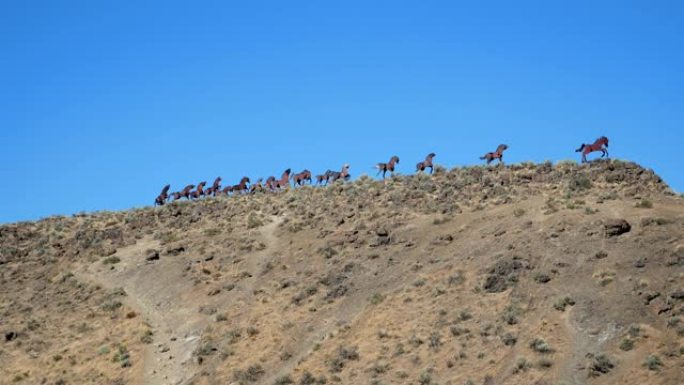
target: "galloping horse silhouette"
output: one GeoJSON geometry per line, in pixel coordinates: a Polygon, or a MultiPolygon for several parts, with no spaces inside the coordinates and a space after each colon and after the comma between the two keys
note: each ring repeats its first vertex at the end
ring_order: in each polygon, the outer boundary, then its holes
{"type": "Polygon", "coordinates": [[[385,179],[386,172],[390,171],[389,172],[393,174],[395,169],[395,165],[399,163],[399,157],[395,155],[393,156],[392,156],[388,163],[379,163],[375,166],[378,170],[378,174],[382,173],[383,179],[385,179]]]}
{"type": "Polygon", "coordinates": [[[426,157],[424,161],[417,163],[416,168],[416,172],[423,172],[426,168],[430,168],[430,174],[434,173],[433,172],[433,159],[436,155],[435,153],[431,153],[426,156],[426,157]]]}
{"type": "Polygon", "coordinates": [[[240,193],[249,191],[248,190],[248,188],[247,184],[250,183],[250,179],[246,176],[240,180],[240,181],[238,185],[233,185],[231,191],[235,193],[240,192],[240,193]]]}
{"type": "Polygon", "coordinates": [[[161,206],[164,205],[168,198],[168,192],[170,188],[170,184],[166,184],[168,185],[164,186],[161,192],[155,200],[155,206],[157,205],[161,206]]]}
{"type": "Polygon", "coordinates": [[[197,186],[196,190],[191,192],[190,193],[189,198],[192,199],[198,199],[201,197],[205,196],[204,187],[207,183],[206,181],[201,181],[197,186]]]}
{"type": "Polygon", "coordinates": [[[497,148],[495,152],[490,152],[479,158],[482,160],[486,160],[489,165],[493,160],[498,159],[499,163],[503,163],[503,152],[509,147],[505,144],[500,144],[497,148]]]}
{"type": "Polygon", "coordinates": [[[195,185],[191,184],[189,185],[188,185],[180,192],[178,198],[176,199],[187,198],[185,199],[190,199],[190,194],[192,189],[195,188],[195,185]]]}
{"type": "Polygon", "coordinates": [[[311,185],[312,181],[312,175],[310,171],[306,169],[301,172],[296,174],[293,174],[291,177],[295,186],[301,186],[306,183],[307,180],[311,185]]]}
{"type": "Polygon", "coordinates": [[[337,171],[327,170],[325,174],[326,179],[326,184],[335,182],[339,179],[346,180],[350,178],[349,170],[350,166],[348,164],[344,164],[340,172],[337,171]]]}
{"type": "Polygon", "coordinates": [[[219,175],[215,180],[212,186],[208,188],[205,192],[206,197],[207,196],[215,196],[220,192],[222,179],[219,175]]]}
{"type": "Polygon", "coordinates": [[[592,152],[598,151],[602,152],[601,158],[606,157],[608,159],[609,155],[607,150],[609,142],[608,137],[602,136],[596,140],[593,144],[582,144],[575,152],[582,152],[582,163],[587,163],[586,155],[592,152]]]}

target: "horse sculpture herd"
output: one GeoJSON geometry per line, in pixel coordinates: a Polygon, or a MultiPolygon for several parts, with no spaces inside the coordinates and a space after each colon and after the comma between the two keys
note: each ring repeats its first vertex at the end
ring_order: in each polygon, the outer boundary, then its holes
{"type": "MultiPolygon", "coordinates": [[[[289,187],[291,181],[294,187],[313,184],[312,172],[306,169],[294,175],[288,167],[278,180],[275,176],[268,177],[264,183],[262,177],[252,184],[248,176],[243,177],[238,184],[221,187],[222,177],[217,177],[209,188],[205,188],[208,182],[202,181],[197,185],[189,184],[179,191],[169,193],[170,185],[165,186],[155,200],[155,205],[163,205],[168,202],[182,199],[195,200],[206,197],[215,197],[220,195],[241,194],[264,192],[275,192],[289,187]]],[[[340,180],[344,181],[350,179],[349,164],[344,164],[340,171],[327,170],[324,174],[315,175],[316,185],[326,185],[340,180]]],[[[583,144],[575,151],[582,153],[582,163],[587,162],[586,156],[593,152],[602,151],[601,158],[608,157],[608,137],[602,136],[591,144],[583,144]]],[[[400,161],[399,156],[393,155],[387,163],[377,163],[375,167],[385,180],[388,171],[393,176],[396,166],[400,161]]],[[[494,152],[487,153],[479,158],[489,164],[496,159],[503,164],[503,152],[509,148],[506,144],[500,144],[494,152]]],[[[416,164],[416,172],[421,173],[429,169],[430,174],[434,173],[433,159],[437,154],[431,153],[426,156],[424,160],[416,164]]]]}

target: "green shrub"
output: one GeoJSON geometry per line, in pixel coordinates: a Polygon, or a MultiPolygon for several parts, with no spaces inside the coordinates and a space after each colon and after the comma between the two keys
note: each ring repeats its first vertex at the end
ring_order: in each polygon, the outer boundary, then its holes
{"type": "Polygon", "coordinates": [[[619,346],[620,349],[624,351],[629,351],[633,349],[635,344],[633,339],[628,338],[626,338],[622,340],[619,346]]]}
{"type": "Polygon", "coordinates": [[[531,341],[529,345],[532,350],[538,353],[551,353],[553,350],[547,342],[540,338],[536,338],[532,341],[531,341]]]}
{"type": "Polygon", "coordinates": [[[567,296],[562,298],[555,302],[553,306],[556,310],[561,311],[565,311],[566,307],[575,305],[575,301],[571,298],[567,296]]]}
{"type": "Polygon", "coordinates": [[[663,365],[663,363],[660,358],[656,355],[651,354],[645,359],[644,364],[645,367],[652,371],[656,371],[660,369],[663,365]]]}
{"type": "Polygon", "coordinates": [[[116,256],[111,256],[104,259],[103,259],[102,263],[105,264],[115,264],[120,262],[122,260],[118,257],[116,256]]]}
{"type": "Polygon", "coordinates": [[[589,368],[589,377],[597,377],[603,374],[609,373],[615,366],[613,362],[604,354],[600,354],[595,356],[589,368]]]}

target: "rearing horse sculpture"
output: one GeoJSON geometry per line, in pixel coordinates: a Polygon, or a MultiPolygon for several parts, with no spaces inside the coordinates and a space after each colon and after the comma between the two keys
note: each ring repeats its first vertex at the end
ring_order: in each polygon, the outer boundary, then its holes
{"type": "Polygon", "coordinates": [[[493,160],[498,159],[500,164],[503,163],[503,152],[509,147],[505,144],[500,144],[497,148],[495,152],[490,152],[479,158],[482,160],[486,160],[489,165],[493,160]]]}
{"type": "Polygon", "coordinates": [[[393,156],[392,156],[388,163],[379,163],[375,166],[378,170],[378,174],[382,173],[383,179],[385,179],[385,176],[388,171],[392,174],[393,174],[395,169],[395,165],[399,163],[399,157],[395,155],[393,156]]]}
{"type": "Polygon", "coordinates": [[[289,187],[289,183],[291,171],[290,167],[282,173],[281,177],[277,182],[277,187],[281,189],[289,187]]]}
{"type": "Polygon", "coordinates": [[[602,136],[596,140],[593,144],[582,144],[575,152],[582,152],[582,163],[587,163],[586,155],[592,152],[598,151],[602,152],[601,158],[606,157],[608,159],[609,155],[607,150],[609,142],[608,137],[602,136]]]}
{"type": "Polygon", "coordinates": [[[436,155],[435,153],[431,153],[426,156],[425,160],[418,163],[417,162],[416,168],[416,172],[423,172],[426,168],[430,168],[430,174],[434,173],[433,172],[433,159],[436,155]]]}
{"type": "Polygon", "coordinates": [[[191,192],[190,193],[189,198],[192,199],[198,199],[201,197],[205,196],[204,187],[207,183],[206,181],[201,181],[197,186],[196,190],[191,192]]]}
{"type": "Polygon", "coordinates": [[[215,196],[220,192],[221,188],[221,183],[222,179],[220,176],[216,178],[211,187],[207,189],[205,193],[206,193],[207,196],[215,196]]]}
{"type": "Polygon", "coordinates": [[[166,184],[168,185],[164,186],[160,194],[156,197],[155,202],[155,206],[157,205],[161,206],[164,205],[168,198],[168,192],[170,188],[170,184],[166,184]]]}

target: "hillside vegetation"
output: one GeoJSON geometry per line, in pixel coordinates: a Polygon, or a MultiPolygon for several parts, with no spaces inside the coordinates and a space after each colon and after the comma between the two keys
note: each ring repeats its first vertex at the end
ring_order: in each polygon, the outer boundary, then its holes
{"type": "Polygon", "coordinates": [[[214,198],[122,212],[102,212],[0,226],[0,384],[370,384],[489,384],[684,384],[684,200],[671,191],[656,174],[633,163],[600,160],[584,166],[571,163],[437,169],[434,175],[395,176],[384,182],[366,178],[322,188],[308,186],[281,192],[214,198]]]}

